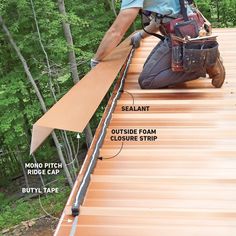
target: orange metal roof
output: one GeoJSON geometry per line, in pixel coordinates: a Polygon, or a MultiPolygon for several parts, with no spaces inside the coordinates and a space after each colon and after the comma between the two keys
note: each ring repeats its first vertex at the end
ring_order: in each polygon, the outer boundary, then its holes
{"type": "MultiPolygon", "coordinates": [[[[224,87],[220,89],[213,88],[209,79],[201,79],[183,84],[171,89],[153,90],[141,90],[137,82],[138,77],[145,59],[156,44],[156,39],[151,37],[144,40],[141,47],[134,54],[125,83],[124,90],[132,94],[134,98],[135,105],[149,105],[151,109],[147,112],[122,112],[120,106],[133,103],[131,95],[127,93],[123,93],[119,100],[110,122],[104,142],[100,150],[100,156],[107,157],[113,156],[120,149],[121,143],[110,141],[111,129],[118,128],[150,128],[157,129],[158,141],[142,142],[125,142],[122,151],[114,158],[107,160],[98,160],[87,191],[84,202],[80,209],[80,213],[74,235],[83,236],[206,236],[236,236],[236,113],[236,71],[236,47],[235,43],[236,29],[217,29],[214,33],[219,34],[220,50],[226,67],[227,77],[224,87]]],[[[55,235],[60,236],[70,235],[74,218],[70,214],[70,209],[85,170],[90,160],[91,151],[89,151],[84,165],[75,185],[62,216],[55,235]]]]}

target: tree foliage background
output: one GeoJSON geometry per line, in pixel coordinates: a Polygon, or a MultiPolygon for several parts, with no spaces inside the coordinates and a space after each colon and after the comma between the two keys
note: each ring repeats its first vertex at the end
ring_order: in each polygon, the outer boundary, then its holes
{"type": "MultiPolygon", "coordinates": [[[[121,1],[105,0],[92,0],[88,1],[76,0],[65,0],[67,15],[63,16],[59,13],[57,0],[33,0],[35,10],[41,35],[41,39],[47,53],[51,69],[51,76],[49,73],[46,59],[40,43],[32,10],[31,0],[0,0],[0,13],[27,63],[35,81],[42,94],[48,109],[54,104],[55,100],[52,95],[52,87],[57,99],[64,95],[73,85],[73,81],[68,62],[68,46],[63,34],[62,21],[70,23],[79,74],[80,79],[90,70],[89,63],[104,34],[115,19],[115,12],[119,11],[121,1]]],[[[13,180],[19,176],[23,176],[23,163],[33,161],[29,154],[29,148],[31,137],[32,124],[43,114],[35,92],[28,80],[21,62],[10,44],[4,32],[0,30],[0,171],[0,191],[7,186],[11,188],[14,184],[13,180]]],[[[214,27],[236,27],[236,0],[196,0],[198,7],[212,23],[214,27]]],[[[38,162],[58,160],[56,148],[50,137],[35,155],[38,162]]],[[[78,141],[75,133],[68,133],[68,138],[71,148],[65,143],[64,133],[57,132],[64,156],[73,151],[74,156],[78,154],[77,149],[78,141]]],[[[10,200],[0,194],[0,228],[6,226],[6,218],[9,222],[9,213],[12,217],[10,200]],[[1,213],[6,213],[2,218],[1,213]]],[[[9,226],[25,219],[24,211],[34,204],[24,202],[20,205],[19,212],[13,220],[9,226]],[[22,211],[23,215],[19,216],[22,211]]],[[[106,103],[104,101],[92,119],[90,124],[94,133],[106,103]]],[[[84,133],[78,146],[81,150],[86,146],[84,133]]],[[[139,18],[130,31],[140,27],[139,18]]],[[[61,203],[61,199],[67,199],[62,194],[55,201],[61,203]]],[[[35,212],[35,207],[30,209],[35,212]]]]}
{"type": "MultiPolygon", "coordinates": [[[[62,20],[69,22],[72,30],[79,74],[80,78],[89,70],[89,61],[104,33],[115,17],[109,1],[66,1],[67,17],[60,15],[58,9],[57,2],[50,0],[35,0],[34,3],[42,39],[50,61],[53,78],[52,77],[56,95],[58,99],[68,91],[73,85],[68,63],[68,48],[64,36],[62,26],[62,20]]],[[[18,157],[22,158],[25,162],[28,159],[29,147],[32,125],[42,114],[37,98],[31,86],[28,82],[21,64],[15,53],[9,44],[4,34],[0,30],[0,55],[1,59],[0,64],[0,135],[0,165],[2,169],[0,176],[1,182],[5,182],[6,178],[19,174],[21,170],[18,157]]],[[[49,78],[44,54],[40,46],[37,32],[33,17],[32,9],[29,0],[11,0],[1,1],[0,6],[0,11],[11,33],[27,62],[35,80],[46,102],[47,107],[51,107],[54,103],[49,84],[49,78]]],[[[54,155],[53,143],[49,139],[36,155],[39,160],[48,159],[54,155]]],[[[92,122],[93,130],[98,122],[97,121],[96,115],[92,122]]],[[[74,143],[75,141],[75,135],[71,134],[74,143]]],[[[81,145],[83,145],[84,139],[82,139],[81,145]]]]}
{"type": "MultiPolygon", "coordinates": [[[[62,23],[62,19],[70,23],[72,31],[79,75],[81,79],[89,70],[89,62],[104,34],[115,18],[114,10],[112,7],[112,1],[108,0],[92,0],[88,1],[76,0],[65,0],[67,14],[66,18],[59,14],[57,2],[52,0],[34,0],[35,9],[37,16],[43,44],[48,54],[49,60],[51,65],[53,85],[58,99],[66,93],[73,84],[68,63],[68,48],[63,34],[62,23]]],[[[27,80],[21,64],[16,54],[9,44],[8,40],[2,31],[0,31],[0,133],[0,185],[6,184],[12,177],[18,175],[22,172],[19,159],[25,161],[29,160],[29,147],[32,125],[42,114],[39,103],[31,86],[27,80]]],[[[49,78],[44,54],[40,46],[37,32],[33,16],[30,0],[0,0],[0,15],[4,17],[5,22],[28,64],[35,80],[46,102],[48,108],[55,104],[50,89],[49,78]]],[[[215,27],[234,27],[236,24],[236,0],[198,0],[197,3],[200,9],[215,27]]],[[[41,161],[49,160],[55,156],[54,143],[49,139],[37,153],[37,159],[41,161]]],[[[103,104],[93,118],[91,123],[93,130],[95,129],[102,111],[103,104]]],[[[76,144],[76,134],[69,134],[72,143],[76,144]]],[[[119,11],[120,1],[115,1],[115,7],[117,12],[119,11]]],[[[80,146],[84,146],[84,139],[81,140],[80,146]]],[[[139,27],[138,21],[135,27],[139,27]]]]}

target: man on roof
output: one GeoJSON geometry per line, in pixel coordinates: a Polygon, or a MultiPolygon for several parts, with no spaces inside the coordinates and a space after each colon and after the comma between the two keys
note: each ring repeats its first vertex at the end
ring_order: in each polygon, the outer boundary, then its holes
{"type": "MultiPolygon", "coordinates": [[[[201,50],[200,55],[193,55],[193,58],[188,58],[189,54],[187,56],[187,62],[182,54],[184,49],[179,50],[173,43],[171,35],[178,36],[182,35],[184,39],[188,39],[192,33],[193,29],[197,24],[197,35],[191,37],[207,36],[211,34],[209,22],[202,16],[200,20],[192,16],[199,12],[194,6],[191,0],[183,1],[185,0],[122,0],[121,9],[116,19],[103,38],[97,51],[93,59],[91,59],[91,68],[95,67],[105,57],[120,43],[125,33],[134,21],[141,10],[145,13],[145,17],[150,20],[149,25],[133,35],[131,39],[131,42],[135,48],[139,47],[142,40],[150,35],[149,33],[155,33],[161,31],[164,36],[164,40],[160,41],[150,54],[145,63],[139,78],[139,84],[142,89],[154,89],[163,88],[199,78],[200,77],[206,77],[207,73],[212,80],[212,85],[218,89],[223,85],[225,78],[225,70],[219,55],[218,48],[215,44],[210,46],[213,56],[206,58],[210,51],[205,50],[203,55],[201,50]],[[178,60],[181,56],[190,67],[186,69],[178,69],[178,60]],[[180,28],[180,35],[176,35],[177,30],[171,29],[171,25],[178,25],[180,18],[184,26],[189,26],[180,28]],[[199,27],[199,22],[204,18],[204,27],[199,27]],[[203,60],[210,62],[201,64],[203,60]],[[192,32],[186,34],[186,29],[192,32]],[[183,22],[183,17],[186,21],[183,22]],[[183,31],[185,35],[181,34],[183,31]]],[[[205,46],[204,44],[201,49],[205,46]]]]}

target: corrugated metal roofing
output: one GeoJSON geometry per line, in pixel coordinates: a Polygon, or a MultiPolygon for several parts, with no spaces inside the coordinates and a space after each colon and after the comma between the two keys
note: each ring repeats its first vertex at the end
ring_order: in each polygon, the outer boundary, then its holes
{"type": "MultiPolygon", "coordinates": [[[[141,142],[133,141],[123,143],[123,148],[117,156],[111,159],[98,161],[92,176],[83,204],[80,209],[75,235],[82,236],[207,236],[236,236],[236,113],[236,71],[236,47],[235,43],[236,29],[219,29],[214,32],[220,35],[219,39],[221,53],[227,73],[227,77],[224,87],[220,89],[213,88],[209,79],[201,79],[189,82],[170,89],[152,90],[140,90],[137,80],[145,59],[156,44],[156,39],[151,37],[144,40],[141,47],[134,54],[125,83],[124,92],[119,100],[107,130],[107,134],[100,151],[100,156],[107,158],[112,156],[120,150],[121,141],[110,141],[111,129],[157,129],[158,140],[141,142]],[[133,105],[133,95],[135,105],[151,106],[149,112],[133,111],[122,112],[121,107],[128,104],[133,105]]],[[[75,192],[81,180],[81,174],[70,197],[55,234],[61,236],[70,235],[73,217],[69,215],[75,192]]],[[[89,163],[88,156],[84,168],[89,163]]]]}

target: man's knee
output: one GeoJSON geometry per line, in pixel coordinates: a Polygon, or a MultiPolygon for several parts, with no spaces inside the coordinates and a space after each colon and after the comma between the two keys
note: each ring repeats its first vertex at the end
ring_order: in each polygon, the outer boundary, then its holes
{"type": "Polygon", "coordinates": [[[149,89],[151,84],[151,82],[149,78],[148,79],[147,75],[143,75],[142,72],[138,80],[139,84],[141,89],[149,89]]]}
{"type": "Polygon", "coordinates": [[[158,78],[148,77],[141,74],[138,81],[141,89],[159,89],[165,87],[167,86],[161,83],[159,83],[158,78]]]}

